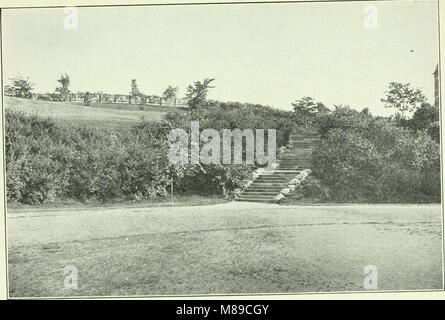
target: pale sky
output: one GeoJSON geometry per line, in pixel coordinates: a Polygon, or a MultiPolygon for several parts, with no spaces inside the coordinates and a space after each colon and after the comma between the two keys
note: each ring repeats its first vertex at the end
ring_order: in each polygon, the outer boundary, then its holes
{"type": "Polygon", "coordinates": [[[131,91],[130,82],[135,77],[142,94],[160,94],[167,85],[179,86],[181,98],[185,93],[187,85],[207,77],[214,77],[216,88],[211,90],[209,97],[216,100],[258,103],[290,111],[292,101],[305,96],[311,96],[332,108],[334,104],[346,104],[359,110],[368,106],[373,114],[387,115],[394,112],[384,108],[380,100],[388,82],[409,82],[421,88],[430,102],[434,103],[434,86],[432,74],[438,61],[438,45],[437,1],[414,1],[311,3],[166,6],[78,8],[78,29],[64,29],[65,14],[63,8],[41,9],[3,9],[3,52],[4,74],[6,79],[18,73],[28,77],[34,82],[36,92],[53,92],[61,73],[70,74],[72,91],[98,91],[127,94],[131,91]],[[374,4],[378,13],[378,29],[366,29],[363,22],[366,16],[363,8],[374,4]]]}

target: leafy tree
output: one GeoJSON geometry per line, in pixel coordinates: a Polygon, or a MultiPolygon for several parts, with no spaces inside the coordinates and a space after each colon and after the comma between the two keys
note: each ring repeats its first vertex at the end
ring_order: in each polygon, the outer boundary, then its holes
{"type": "Polygon", "coordinates": [[[329,132],[334,129],[338,129],[347,130],[353,128],[360,129],[366,128],[372,119],[372,115],[365,111],[359,112],[357,110],[353,109],[346,105],[338,104],[340,105],[334,105],[334,110],[330,113],[323,114],[318,116],[316,120],[322,137],[326,137],[329,132]]]}
{"type": "Polygon", "coordinates": [[[404,83],[390,82],[388,88],[384,93],[384,97],[380,100],[385,103],[385,108],[395,108],[399,110],[402,114],[402,118],[404,118],[404,113],[407,111],[412,112],[420,106],[426,101],[426,98],[420,89],[411,87],[410,83],[404,83]]]}
{"type": "Polygon", "coordinates": [[[32,96],[31,91],[33,90],[34,84],[29,81],[29,78],[24,79],[21,75],[17,75],[16,77],[10,78],[11,84],[5,86],[5,94],[9,96],[20,97],[25,98],[29,98],[32,96]]]}
{"type": "Polygon", "coordinates": [[[425,102],[422,106],[415,111],[412,117],[408,122],[408,127],[415,131],[419,131],[426,130],[429,135],[438,143],[440,139],[439,114],[439,109],[425,102]]]}
{"type": "Polygon", "coordinates": [[[59,94],[60,94],[61,98],[62,101],[66,101],[70,92],[69,87],[70,83],[70,79],[68,75],[66,73],[65,75],[61,75],[60,79],[56,80],[60,83],[60,86],[55,89],[55,92],[59,94]]]}
{"type": "Polygon", "coordinates": [[[370,111],[368,107],[366,107],[362,109],[361,114],[366,115],[366,116],[371,115],[370,111]]]}
{"type": "Polygon", "coordinates": [[[170,101],[177,98],[178,87],[169,86],[164,90],[163,94],[163,98],[168,101],[170,101]]]}
{"type": "Polygon", "coordinates": [[[294,111],[297,118],[303,122],[306,128],[307,128],[309,124],[315,117],[320,115],[329,113],[329,109],[321,102],[317,102],[311,97],[304,97],[296,101],[291,105],[294,107],[294,111]]]}
{"type": "Polygon", "coordinates": [[[200,105],[204,104],[207,98],[207,94],[209,89],[214,88],[214,86],[209,85],[216,79],[212,78],[205,78],[202,82],[200,81],[196,81],[193,85],[189,85],[187,88],[187,92],[186,97],[188,101],[188,105],[190,109],[195,109],[199,107],[200,105]]]}

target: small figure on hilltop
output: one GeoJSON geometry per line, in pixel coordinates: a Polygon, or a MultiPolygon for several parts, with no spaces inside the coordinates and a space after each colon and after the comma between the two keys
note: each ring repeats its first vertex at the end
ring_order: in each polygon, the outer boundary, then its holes
{"type": "Polygon", "coordinates": [[[60,83],[60,87],[56,87],[55,92],[60,95],[60,99],[61,101],[65,101],[69,98],[70,92],[69,88],[68,88],[70,84],[70,79],[68,75],[66,73],[64,77],[64,75],[61,75],[60,79],[56,80],[60,83]]]}
{"type": "Polygon", "coordinates": [[[136,81],[136,79],[132,79],[131,84],[131,91],[129,97],[129,103],[131,104],[133,100],[135,104],[136,103],[137,103],[139,99],[142,95],[139,90],[136,81]]]}
{"type": "Polygon", "coordinates": [[[84,96],[84,105],[86,106],[90,106],[91,102],[91,96],[90,92],[86,92],[84,96]]]}

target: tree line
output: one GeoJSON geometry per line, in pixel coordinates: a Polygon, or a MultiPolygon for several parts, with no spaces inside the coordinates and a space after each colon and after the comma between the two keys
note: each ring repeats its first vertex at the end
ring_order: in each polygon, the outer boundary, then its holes
{"type": "MultiPolygon", "coordinates": [[[[152,102],[158,99],[162,105],[162,101],[176,101],[178,98],[179,87],[170,85],[164,90],[161,96],[148,96],[139,91],[136,79],[132,79],[130,84],[131,90],[127,96],[129,103],[136,101],[144,103],[147,102],[152,102]]],[[[214,88],[211,84],[215,79],[213,78],[206,78],[202,81],[197,81],[187,87],[185,98],[188,106],[192,109],[196,108],[205,101],[209,89],[214,88]]],[[[30,81],[29,77],[26,78],[20,75],[17,75],[9,79],[10,83],[5,86],[5,95],[22,98],[32,98],[35,84],[30,81]]],[[[60,101],[70,101],[72,93],[70,89],[70,76],[66,73],[61,75],[57,81],[59,84],[55,89],[53,93],[48,94],[50,99],[60,101]]],[[[90,105],[95,94],[87,91],[81,95],[85,105],[90,105]]],[[[103,101],[111,102],[108,94],[99,93],[100,99],[104,97],[103,101]]]]}

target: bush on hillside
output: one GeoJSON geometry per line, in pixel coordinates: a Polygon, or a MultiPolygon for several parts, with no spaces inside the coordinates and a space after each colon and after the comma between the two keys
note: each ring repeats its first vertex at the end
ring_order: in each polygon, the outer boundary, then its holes
{"type": "Polygon", "coordinates": [[[272,111],[271,116],[267,107],[248,105],[222,104],[218,107],[214,102],[209,108],[168,114],[163,122],[153,122],[142,121],[130,130],[115,132],[106,128],[94,128],[76,125],[52,119],[47,119],[27,115],[21,112],[6,109],[6,154],[7,200],[30,204],[49,202],[57,199],[96,200],[105,201],[118,198],[139,200],[166,196],[170,191],[170,187],[172,180],[175,192],[186,193],[230,195],[233,190],[240,187],[245,179],[250,179],[252,169],[244,165],[172,165],[167,158],[169,146],[168,133],[173,128],[183,128],[189,132],[191,120],[200,120],[200,129],[213,128],[217,130],[239,128],[260,129],[277,129],[278,145],[284,144],[290,131],[290,125],[284,113],[272,111]]]}
{"type": "MultiPolygon", "coordinates": [[[[293,124],[289,112],[282,111],[259,105],[247,104],[243,104],[235,102],[225,102],[209,101],[204,105],[200,106],[187,112],[172,112],[167,114],[165,118],[174,128],[181,128],[190,134],[190,127],[191,121],[199,121],[200,130],[211,128],[220,132],[220,137],[222,137],[222,129],[253,129],[264,129],[266,142],[267,140],[267,129],[276,129],[277,148],[287,143],[293,124]]],[[[233,190],[242,186],[244,180],[251,178],[252,167],[241,165],[221,165],[212,164],[208,165],[187,165],[184,174],[184,179],[178,180],[175,184],[175,188],[184,192],[193,192],[201,194],[215,193],[225,195],[229,195],[233,190]]],[[[245,159],[245,146],[243,149],[243,159],[245,159]]],[[[265,146],[267,149],[267,142],[265,146]]]]}
{"type": "Polygon", "coordinates": [[[414,134],[406,129],[398,127],[387,121],[373,121],[369,122],[367,126],[350,129],[335,128],[329,131],[317,150],[313,153],[314,172],[329,189],[331,201],[390,202],[440,202],[440,152],[439,145],[424,131],[414,134]]]}
{"type": "Polygon", "coordinates": [[[146,123],[126,133],[117,134],[102,128],[94,128],[75,126],[49,119],[43,119],[18,112],[6,110],[6,158],[7,196],[8,200],[31,204],[51,201],[55,199],[75,199],[80,200],[95,199],[104,201],[115,198],[138,199],[165,195],[167,186],[172,172],[165,169],[168,165],[166,153],[161,150],[168,148],[166,137],[161,139],[164,123],[146,123]]]}

